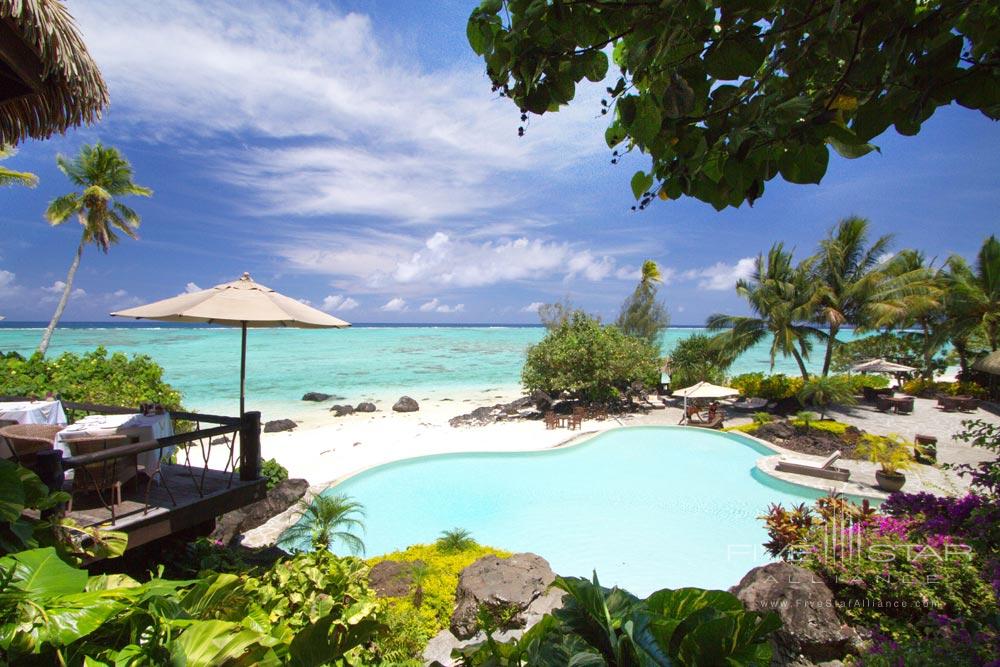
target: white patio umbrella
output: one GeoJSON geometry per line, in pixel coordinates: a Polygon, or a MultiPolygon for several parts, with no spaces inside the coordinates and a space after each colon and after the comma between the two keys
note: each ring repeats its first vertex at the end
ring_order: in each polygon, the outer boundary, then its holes
{"type": "Polygon", "coordinates": [[[672,395],[679,395],[684,397],[684,419],[687,419],[687,404],[688,398],[723,398],[737,396],[741,393],[734,388],[715,385],[706,381],[702,381],[690,386],[674,391],[672,395]]]}
{"type": "Polygon", "coordinates": [[[915,368],[892,362],[880,358],[878,359],[873,359],[857,364],[850,369],[855,372],[867,373],[865,372],[893,374],[912,372],[918,370],[915,368]]]}
{"type": "Polygon", "coordinates": [[[218,285],[209,289],[183,294],[145,305],[111,313],[111,316],[174,322],[198,322],[241,327],[240,416],[244,414],[247,328],[282,327],[305,328],[339,328],[350,327],[348,323],[253,281],[247,272],[238,280],[218,285]]]}

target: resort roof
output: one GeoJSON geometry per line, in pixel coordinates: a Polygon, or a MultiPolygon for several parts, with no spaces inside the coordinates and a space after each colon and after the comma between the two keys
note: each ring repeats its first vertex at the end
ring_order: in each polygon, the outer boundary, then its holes
{"type": "Polygon", "coordinates": [[[905,373],[917,370],[916,368],[899,364],[882,359],[873,359],[857,364],[850,369],[855,372],[890,373],[905,373]]]}
{"type": "Polygon", "coordinates": [[[28,137],[45,138],[74,126],[95,121],[109,102],[107,87],[96,65],[86,48],[72,18],[62,3],[55,0],[0,0],[0,144],[14,145],[28,137]]]}
{"type": "Polygon", "coordinates": [[[986,356],[979,359],[973,364],[972,368],[978,371],[996,375],[1000,375],[1000,350],[998,350],[986,355],[986,356]]]}

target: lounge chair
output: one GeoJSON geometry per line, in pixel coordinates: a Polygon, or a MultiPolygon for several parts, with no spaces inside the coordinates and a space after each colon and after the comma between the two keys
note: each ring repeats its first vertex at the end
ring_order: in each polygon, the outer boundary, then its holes
{"type": "Polygon", "coordinates": [[[57,425],[39,424],[14,424],[0,428],[0,436],[5,440],[13,461],[23,466],[30,468],[35,465],[38,452],[53,449],[56,434],[66,427],[57,425]]]}
{"type": "Polygon", "coordinates": [[[705,421],[701,414],[703,408],[692,404],[687,406],[684,415],[679,423],[704,423],[705,421]]]}
{"type": "Polygon", "coordinates": [[[714,429],[718,430],[723,428],[724,424],[724,416],[720,411],[706,421],[689,422],[691,426],[695,426],[701,428],[714,429]]]}
{"type": "Polygon", "coordinates": [[[832,466],[842,455],[842,451],[838,450],[819,463],[811,460],[789,457],[783,457],[776,463],[776,469],[781,471],[840,481],[848,481],[850,477],[850,471],[832,466]]]}

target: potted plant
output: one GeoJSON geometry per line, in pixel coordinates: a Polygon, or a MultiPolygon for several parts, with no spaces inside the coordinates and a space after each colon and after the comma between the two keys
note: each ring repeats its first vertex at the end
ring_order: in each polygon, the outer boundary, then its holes
{"type": "Polygon", "coordinates": [[[914,446],[898,435],[881,436],[866,434],[859,443],[856,450],[858,454],[867,458],[874,463],[880,464],[881,468],[875,471],[875,475],[879,488],[889,492],[899,491],[905,485],[906,477],[900,471],[909,467],[912,463],[911,451],[914,446]]]}

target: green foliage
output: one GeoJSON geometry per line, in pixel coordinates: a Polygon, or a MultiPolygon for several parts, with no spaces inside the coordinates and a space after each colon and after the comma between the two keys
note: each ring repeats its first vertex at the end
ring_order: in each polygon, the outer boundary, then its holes
{"type": "Polygon", "coordinates": [[[851,384],[838,376],[814,376],[805,381],[797,393],[797,397],[802,405],[814,405],[820,408],[820,418],[825,419],[827,409],[831,404],[852,405],[857,402],[851,384]]]}
{"type": "Polygon", "coordinates": [[[861,0],[799,4],[783,2],[679,4],[665,13],[658,3],[550,3],[537,0],[484,0],[472,13],[466,30],[471,48],[483,58],[491,83],[523,113],[555,112],[572,101],[582,80],[602,82],[608,71],[608,48],[617,69],[601,107],[612,119],[604,137],[617,155],[634,150],[650,155],[651,167],[632,176],[632,190],[643,207],[657,194],[666,199],[692,195],[720,210],[760,198],[767,182],[779,174],[790,183],[819,183],[826,172],[831,148],[844,158],[858,158],[875,149],[870,142],[892,126],[902,135],[915,135],[938,107],[956,102],[995,119],[1000,117],[999,79],[991,60],[998,47],[996,8],[990,3],[952,4],[881,3],[877,8],[861,0]]]}
{"type": "Polygon", "coordinates": [[[478,546],[477,542],[472,538],[470,531],[460,528],[456,528],[450,530],[442,531],[441,535],[435,543],[439,551],[443,553],[452,553],[464,551],[478,546]]]}
{"type": "Polygon", "coordinates": [[[647,260],[643,263],[640,280],[633,293],[624,301],[616,324],[625,334],[645,341],[659,350],[661,334],[669,324],[669,317],[665,307],[658,299],[658,284],[662,282],[662,277],[658,266],[653,260],[647,260]]]}
{"type": "Polygon", "coordinates": [[[941,394],[953,396],[964,395],[980,398],[985,398],[988,392],[984,387],[972,382],[955,382],[933,381],[918,378],[905,382],[902,387],[903,393],[924,398],[933,398],[941,394]]]}
{"type": "Polygon", "coordinates": [[[809,411],[801,411],[796,414],[793,423],[798,426],[801,426],[803,430],[808,432],[812,423],[816,420],[818,416],[816,413],[809,411]]]}
{"type": "Polygon", "coordinates": [[[914,446],[912,442],[907,441],[897,434],[891,434],[887,436],[879,436],[871,434],[865,434],[857,445],[856,454],[882,466],[883,471],[890,474],[909,468],[914,463],[912,454],[914,446]]]}
{"type": "Polygon", "coordinates": [[[16,353],[0,353],[0,395],[28,395],[43,396],[50,392],[68,401],[87,402],[124,406],[136,406],[144,402],[160,403],[169,409],[181,408],[181,393],[163,381],[163,369],[147,355],[135,355],[130,358],[122,353],[109,354],[103,346],[92,351],[81,355],[67,352],[54,359],[47,359],[36,353],[27,359],[16,353]]]}
{"type": "Polygon", "coordinates": [[[995,235],[991,235],[982,244],[974,265],[970,267],[961,257],[952,255],[948,261],[948,297],[946,307],[953,332],[953,340],[958,348],[959,340],[967,340],[976,329],[981,330],[991,351],[1000,349],[1000,242],[995,235]]]}
{"type": "Polygon", "coordinates": [[[647,386],[655,386],[659,380],[660,364],[657,349],[645,341],[625,335],[618,327],[602,325],[599,320],[581,311],[575,311],[569,319],[550,329],[542,341],[528,348],[526,362],[522,372],[522,383],[528,391],[540,390],[550,394],[558,394],[564,391],[581,398],[594,401],[607,401],[620,398],[634,381],[647,386]]]}
{"type": "Polygon", "coordinates": [[[48,548],[21,552],[0,559],[0,571],[5,572],[0,599],[0,647],[13,662],[30,660],[39,664],[105,664],[128,665],[165,664],[203,665],[357,664],[362,648],[380,629],[378,606],[366,583],[366,567],[357,559],[340,559],[327,552],[300,555],[281,562],[261,577],[212,573],[193,581],[171,581],[155,577],[142,584],[124,575],[92,576],[59,560],[55,550],[48,548]]]}
{"type": "Polygon", "coordinates": [[[732,363],[732,359],[721,350],[712,336],[696,333],[680,340],[669,353],[669,365],[671,386],[675,388],[683,388],[701,381],[706,381],[720,385],[725,379],[725,372],[732,363]]]}
{"type": "Polygon", "coordinates": [[[796,396],[803,384],[803,380],[797,377],[791,378],[783,374],[766,375],[762,373],[754,372],[739,375],[729,379],[726,384],[741,391],[742,396],[764,398],[770,401],[777,401],[796,396]]]}
{"type": "Polygon", "coordinates": [[[75,521],[55,514],[47,518],[39,518],[38,513],[55,508],[69,500],[69,495],[63,491],[51,493],[34,472],[7,460],[0,459],[0,556],[38,547],[54,547],[61,558],[71,564],[95,558],[112,558],[121,555],[127,546],[127,536],[123,533],[91,526],[81,527],[75,521]]]}
{"type": "Polygon", "coordinates": [[[747,612],[737,597],[725,592],[691,588],[659,590],[643,600],[618,588],[607,589],[600,586],[595,572],[592,582],[579,578],[557,577],[553,586],[566,592],[564,607],[545,617],[517,641],[501,645],[488,633],[486,642],[457,650],[454,654],[466,665],[512,666],[603,665],[622,667],[629,665],[703,665],[732,664],[764,666],[770,664],[771,650],[766,638],[781,625],[776,613],[747,612]]]}
{"type": "Polygon", "coordinates": [[[363,519],[365,514],[363,505],[342,494],[321,494],[313,497],[311,501],[301,500],[298,505],[299,521],[291,527],[281,536],[278,545],[286,550],[299,551],[310,549],[315,550],[329,550],[336,542],[342,542],[353,554],[364,553],[364,542],[352,531],[364,529],[363,519]]]}
{"type": "Polygon", "coordinates": [[[281,482],[288,479],[288,470],[275,459],[271,458],[262,461],[260,473],[262,478],[266,479],[266,489],[271,490],[281,482]]]}
{"type": "MultiPolygon", "coordinates": [[[[15,171],[0,165],[0,187],[11,185],[20,185],[30,187],[35,187],[38,182],[38,177],[32,173],[15,171]]],[[[4,144],[0,144],[0,160],[4,160],[16,154],[16,150],[12,146],[4,144]]]]}
{"type": "Polygon", "coordinates": [[[409,562],[423,561],[427,570],[420,583],[423,595],[420,606],[415,605],[412,595],[384,599],[383,604],[386,611],[386,622],[390,629],[380,636],[377,643],[376,657],[387,662],[390,656],[397,660],[402,657],[417,658],[428,640],[442,630],[448,627],[455,605],[455,596],[460,572],[477,560],[487,555],[495,555],[501,558],[508,558],[511,553],[489,547],[474,544],[457,551],[444,550],[436,543],[432,545],[413,545],[402,551],[387,554],[369,559],[367,563],[371,566],[386,560],[409,562]]]}
{"type": "Polygon", "coordinates": [[[754,424],[761,425],[769,423],[774,420],[774,416],[767,412],[761,411],[753,413],[752,418],[754,424]]]}

